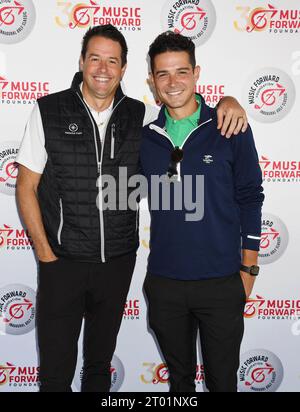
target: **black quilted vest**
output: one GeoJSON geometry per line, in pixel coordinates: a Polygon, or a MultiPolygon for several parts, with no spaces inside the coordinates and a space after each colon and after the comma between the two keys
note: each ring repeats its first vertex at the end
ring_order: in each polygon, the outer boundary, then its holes
{"type": "MultiPolygon", "coordinates": [[[[118,190],[119,178],[119,167],[126,167],[128,177],[139,173],[139,153],[142,125],[145,112],[145,107],[143,103],[123,95],[121,88],[118,88],[114,101],[114,108],[107,126],[103,147],[100,141],[98,128],[90,112],[84,102],[79,87],[82,80],[82,73],[76,73],[70,89],[49,95],[38,100],[45,136],[45,145],[48,158],[38,189],[39,201],[44,225],[50,245],[57,256],[64,256],[72,259],[91,262],[103,262],[115,257],[135,251],[139,245],[138,232],[138,212],[133,210],[119,210],[119,201],[117,195],[117,210],[99,210],[96,203],[99,192],[97,185],[98,178],[105,174],[113,176],[116,180],[118,190]]],[[[129,196],[133,189],[128,189],[129,196]]]]}

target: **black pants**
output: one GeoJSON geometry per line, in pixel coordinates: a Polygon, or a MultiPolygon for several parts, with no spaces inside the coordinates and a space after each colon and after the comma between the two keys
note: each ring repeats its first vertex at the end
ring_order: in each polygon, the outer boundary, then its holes
{"type": "Polygon", "coordinates": [[[144,288],[149,304],[149,324],[155,333],[169,370],[170,392],[194,392],[197,361],[196,347],[197,333],[199,329],[204,368],[205,380],[206,385],[210,392],[237,392],[237,372],[239,365],[239,352],[244,330],[243,316],[245,300],[245,292],[240,275],[237,273],[227,277],[196,281],[182,281],[165,278],[148,274],[145,279],[144,288]]]}
{"type": "Polygon", "coordinates": [[[54,262],[46,263],[40,262],[39,271],[37,301],[37,332],[40,362],[40,392],[70,392],[76,367],[77,355],[77,344],[80,333],[83,316],[85,320],[83,350],[84,366],[81,391],[86,392],[108,392],[111,384],[110,364],[116,345],[117,336],[120,326],[136,258],[136,252],[112,260],[105,263],[83,263],[61,258],[54,262]]]}

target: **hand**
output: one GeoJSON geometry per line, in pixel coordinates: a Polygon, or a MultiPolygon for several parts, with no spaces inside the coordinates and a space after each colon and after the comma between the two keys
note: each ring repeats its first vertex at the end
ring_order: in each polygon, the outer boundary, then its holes
{"type": "Polygon", "coordinates": [[[222,130],[221,131],[222,136],[227,136],[225,137],[229,138],[233,135],[231,134],[237,135],[240,131],[245,132],[247,128],[248,124],[246,113],[243,108],[236,99],[230,96],[226,96],[220,100],[217,109],[217,115],[218,123],[217,128],[222,130]]]}
{"type": "Polygon", "coordinates": [[[244,286],[246,298],[246,300],[250,297],[254,284],[255,280],[255,276],[253,276],[245,272],[240,271],[240,275],[244,286]]]}
{"type": "Polygon", "coordinates": [[[52,253],[53,254],[38,256],[39,261],[43,262],[44,263],[50,263],[55,261],[58,260],[58,257],[52,253]]]}

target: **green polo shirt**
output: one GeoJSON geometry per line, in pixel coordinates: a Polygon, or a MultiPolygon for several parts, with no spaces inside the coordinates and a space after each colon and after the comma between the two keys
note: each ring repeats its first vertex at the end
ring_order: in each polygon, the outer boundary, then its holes
{"type": "Polygon", "coordinates": [[[174,145],[180,147],[190,132],[198,126],[198,121],[200,117],[201,107],[201,102],[200,97],[196,95],[196,99],[198,103],[198,107],[196,111],[191,115],[182,119],[178,120],[172,118],[169,114],[167,108],[165,108],[165,113],[166,119],[165,128],[172,141],[174,145]]]}

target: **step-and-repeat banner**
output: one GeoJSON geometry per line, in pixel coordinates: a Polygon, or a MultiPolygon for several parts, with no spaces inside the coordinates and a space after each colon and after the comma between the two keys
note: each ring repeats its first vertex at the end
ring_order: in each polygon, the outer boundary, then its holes
{"type": "MultiPolygon", "coordinates": [[[[15,199],[15,187],[18,170],[14,162],[27,120],[37,98],[69,87],[73,74],[77,71],[82,37],[89,26],[110,23],[119,28],[126,38],[129,47],[128,66],[122,85],[128,95],[151,104],[155,103],[147,82],[148,72],[146,56],[149,45],[160,32],[170,29],[191,37],[195,41],[197,61],[201,68],[201,75],[197,89],[212,107],[225,95],[234,95],[245,107],[254,133],[263,175],[266,199],[263,212],[260,257],[261,271],[252,294],[245,307],[245,333],[241,349],[241,360],[238,372],[239,390],[249,392],[300,391],[300,299],[299,254],[300,232],[299,214],[300,156],[299,94],[300,74],[300,0],[82,0],[0,0],[0,286],[0,391],[38,391],[38,359],[35,328],[35,305],[37,268],[31,239],[18,214],[15,199]]],[[[144,203],[141,208],[140,245],[136,267],[112,364],[112,391],[168,391],[168,372],[147,323],[147,308],[142,289],[149,247],[149,216],[144,203]]],[[[196,376],[197,390],[202,392],[205,373],[199,347],[199,357],[196,376]]],[[[82,366],[82,358],[80,354],[72,390],[79,391],[82,366]]],[[[78,347],[81,354],[82,336],[78,347]]]]}

